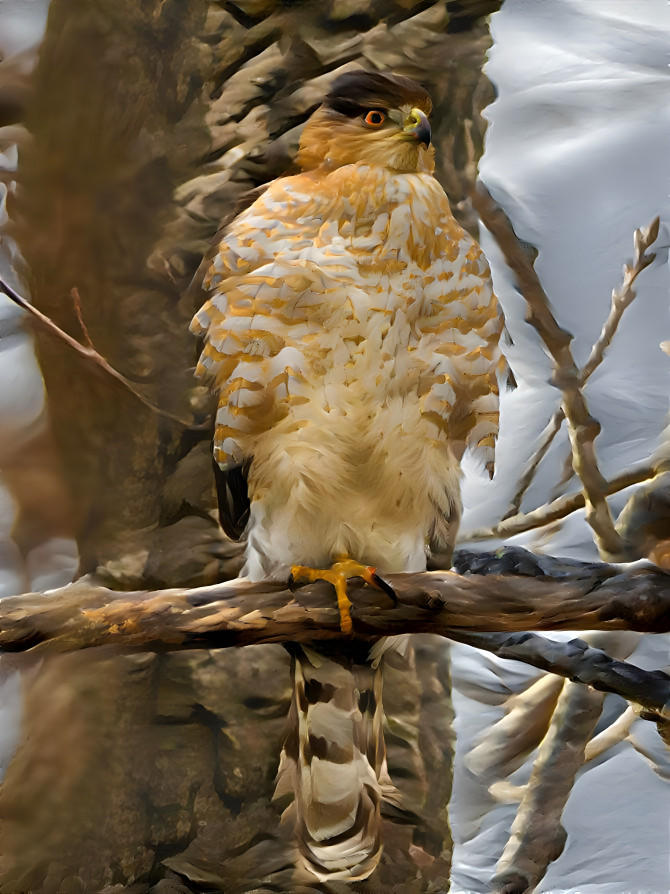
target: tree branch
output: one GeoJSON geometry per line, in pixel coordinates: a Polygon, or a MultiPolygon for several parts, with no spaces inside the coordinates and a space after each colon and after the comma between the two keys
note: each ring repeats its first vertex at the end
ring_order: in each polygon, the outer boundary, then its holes
{"type": "MultiPolygon", "coordinates": [[[[579,492],[562,496],[555,500],[529,512],[507,517],[492,528],[480,528],[459,533],[459,540],[464,542],[485,540],[497,537],[504,538],[542,527],[566,517],[572,513],[584,508],[585,504],[584,492],[579,492]]],[[[612,495],[630,486],[653,479],[657,471],[653,465],[643,465],[632,468],[605,482],[604,495],[612,495]]]]}
{"type": "MultiPolygon", "coordinates": [[[[624,312],[637,295],[633,285],[638,275],[651,264],[656,257],[655,253],[646,254],[658,236],[661,219],[657,216],[647,227],[634,230],[634,256],[632,264],[625,264],[623,270],[623,280],[620,288],[612,290],[612,296],[610,310],[599,337],[593,346],[588,358],[580,373],[580,386],[584,386],[592,374],[603,361],[605,352],[616,332],[624,312]]],[[[540,463],[546,454],[565,417],[564,409],[560,406],[554,413],[541,435],[539,445],[528,463],[520,480],[517,491],[512,501],[510,510],[503,518],[508,518],[518,512],[523,498],[534,477],[540,463]]]]}
{"type": "Polygon", "coordinates": [[[65,343],[80,356],[114,380],[143,405],[159,416],[169,419],[190,430],[199,430],[207,428],[211,423],[207,421],[201,424],[190,422],[155,405],[136,390],[130,381],[113,367],[93,347],[81,313],[79,292],[75,287],[71,290],[75,312],[87,345],[83,345],[63,330],[52,320],[23,298],[0,277],[0,291],[31,316],[36,326],[65,343]]]}
{"type": "MultiPolygon", "coordinates": [[[[505,891],[515,887],[523,891],[535,888],[544,876],[549,865],[562,852],[567,836],[560,820],[573,787],[576,775],[583,765],[589,740],[602,712],[604,693],[567,681],[562,688],[546,734],[540,744],[528,783],[524,788],[510,837],[498,862],[493,883],[497,890],[505,891]]],[[[630,632],[615,634],[590,633],[588,648],[604,644],[619,659],[627,658],[639,641],[639,635],[630,632]]],[[[557,678],[551,674],[540,681],[548,685],[557,678]]]]}
{"type": "Polygon", "coordinates": [[[548,298],[532,265],[523,251],[509,219],[494,201],[486,188],[480,183],[472,198],[475,209],[500,246],[507,263],[516,276],[520,291],[528,306],[527,320],[537,331],[554,361],[554,382],[562,393],[562,407],[567,420],[575,471],[581,480],[585,499],[586,519],[593,531],[601,556],[616,557],[623,551],[622,539],[616,531],[605,496],[606,482],[598,467],[594,443],[601,426],[590,414],[580,386],[580,375],[570,348],[571,335],[559,326],[551,311],[548,298]]]}
{"type": "Polygon", "coordinates": [[[535,888],[544,876],[550,863],[557,859],[564,849],[567,834],[560,820],[578,772],[584,763],[584,748],[601,714],[603,694],[568,682],[563,689],[547,735],[541,745],[512,827],[510,837],[496,867],[493,886],[497,892],[529,891],[535,888]]]}
{"type": "MultiPolygon", "coordinates": [[[[665,711],[670,699],[670,677],[660,672],[647,672],[613,659],[579,640],[561,644],[523,631],[590,629],[665,632],[670,630],[670,576],[648,569],[622,573],[607,565],[576,567],[566,580],[518,575],[461,575],[447,571],[386,576],[397,596],[396,605],[385,593],[352,580],[348,590],[353,601],[354,637],[368,641],[390,634],[431,632],[557,673],[598,688],[618,693],[657,714],[665,711]]],[[[203,588],[127,593],[114,592],[85,579],[54,592],[6,598],[0,602],[0,647],[6,651],[44,650],[67,651],[105,645],[163,650],[230,647],[279,642],[348,641],[339,628],[339,615],[331,586],[320,581],[291,592],[281,583],[235,581],[203,588]]]]}

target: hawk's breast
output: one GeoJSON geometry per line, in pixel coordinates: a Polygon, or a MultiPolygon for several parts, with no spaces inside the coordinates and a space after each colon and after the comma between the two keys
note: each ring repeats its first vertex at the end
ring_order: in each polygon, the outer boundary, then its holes
{"type": "Polygon", "coordinates": [[[471,318],[480,311],[489,320],[492,300],[487,269],[476,246],[453,220],[444,191],[430,174],[394,174],[381,167],[348,165],[321,177],[312,172],[277,181],[230,227],[208,277],[215,294],[196,318],[201,328],[207,328],[208,340],[198,370],[214,376],[221,393],[214,450],[218,461],[237,463],[255,452],[256,439],[287,418],[297,425],[324,424],[324,414],[338,419],[351,414],[353,405],[365,402],[384,407],[397,399],[414,403],[434,428],[433,436],[445,436],[443,422],[457,398],[454,383],[457,363],[480,349],[482,338],[471,318]]]}

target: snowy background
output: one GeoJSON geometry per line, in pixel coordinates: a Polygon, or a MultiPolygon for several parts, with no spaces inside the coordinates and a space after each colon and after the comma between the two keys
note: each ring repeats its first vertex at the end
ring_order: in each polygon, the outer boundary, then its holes
{"type": "MultiPolygon", "coordinates": [[[[590,410],[603,426],[595,445],[606,478],[646,459],[658,446],[667,417],[670,361],[658,344],[668,337],[670,282],[668,259],[670,161],[670,5],[661,0],[508,0],[490,22],[494,43],[486,70],[497,91],[497,100],[484,113],[490,125],[479,175],[510,217],[520,238],[538,248],[536,268],[559,323],[574,335],[573,350],[577,365],[583,364],[607,316],[612,289],[620,284],[622,263],[632,258],[632,232],[659,215],[665,224],[654,248],[657,261],[638,278],[638,296],[626,313],[609,352],[585,390],[590,410]]],[[[670,763],[653,726],[638,719],[628,740],[582,771],[562,819],[569,838],[562,856],[551,867],[537,891],[609,894],[670,891],[670,763]]],[[[485,891],[517,806],[495,803],[467,766],[467,755],[486,727],[502,715],[500,708],[482,704],[523,688],[532,677],[522,665],[500,663],[464,647],[454,649],[457,750],[452,826],[457,843],[452,891],[485,891]],[[473,691],[473,681],[488,694],[473,691]]],[[[559,402],[558,392],[549,383],[551,364],[534,330],[524,322],[525,307],[491,238],[482,232],[481,243],[492,264],[494,279],[513,344],[507,353],[519,388],[504,397],[495,480],[490,484],[472,470],[466,485],[463,530],[495,524],[508,507],[520,472],[536,447],[536,440],[559,402]]],[[[597,554],[581,512],[548,536],[529,533],[510,540],[551,554],[596,560],[597,554]]],[[[568,446],[565,430],[555,441],[521,507],[525,510],[546,502],[560,477],[568,446]]],[[[629,660],[648,669],[669,664],[667,637],[646,637],[629,660]]],[[[603,717],[610,723],[624,707],[620,700],[608,696],[603,717]]],[[[517,784],[528,779],[529,762],[512,777],[517,784]]],[[[618,513],[629,491],[610,500],[618,513]]]]}
{"type": "MultiPolygon", "coordinates": [[[[632,256],[632,232],[659,214],[666,223],[656,246],[657,260],[638,280],[638,293],[603,364],[586,389],[591,411],[604,427],[596,445],[606,476],[646,459],[658,445],[667,414],[669,360],[658,347],[668,337],[668,176],[670,140],[669,74],[670,8],[664,0],[508,0],[491,21],[494,46],[486,69],[498,95],[485,114],[490,124],[480,176],[513,220],[518,235],[539,250],[536,267],[560,323],[574,334],[575,361],[584,362],[608,312],[611,290],[620,283],[622,263],[632,256]]],[[[569,837],[564,854],[551,867],[539,891],[620,894],[624,891],[659,892],[670,891],[670,804],[667,759],[652,724],[636,721],[631,738],[582,772],[563,818],[569,837]]],[[[461,647],[455,649],[454,675],[458,744],[452,823],[457,842],[453,891],[485,891],[514,814],[514,805],[496,804],[466,765],[465,757],[487,724],[500,716],[502,696],[525,686],[530,674],[520,665],[503,664],[461,647]]],[[[519,387],[504,396],[496,478],[489,484],[473,465],[466,483],[464,529],[494,524],[507,507],[521,470],[559,399],[549,383],[550,363],[533,330],[523,321],[524,309],[492,240],[483,232],[481,241],[490,261],[512,341],[508,356],[519,387]]],[[[30,338],[20,326],[16,307],[0,298],[0,461],[38,434],[44,423],[44,396],[30,338]]],[[[11,538],[15,507],[0,477],[0,595],[60,585],[74,572],[73,544],[58,542],[42,546],[39,556],[22,557],[11,538]]],[[[5,62],[29,69],[46,22],[46,0],[0,0],[0,50],[5,62]]],[[[515,540],[553,554],[595,558],[590,536],[579,512],[548,539],[527,534],[515,540]]],[[[0,772],[7,764],[19,735],[20,693],[18,678],[0,666],[0,772]]],[[[522,508],[545,502],[559,478],[568,441],[564,432],[556,440],[522,508]]],[[[25,292],[13,244],[6,227],[5,198],[12,179],[0,184],[0,272],[25,292]]],[[[668,665],[668,640],[648,637],[631,659],[646,668],[668,665]]],[[[16,169],[18,130],[0,129],[0,167],[5,173],[16,169]]],[[[616,698],[607,698],[605,714],[610,721],[622,707],[616,698]]],[[[626,493],[612,500],[616,511],[624,504],[626,493]]],[[[529,767],[519,770],[514,781],[522,781],[529,767]]]]}

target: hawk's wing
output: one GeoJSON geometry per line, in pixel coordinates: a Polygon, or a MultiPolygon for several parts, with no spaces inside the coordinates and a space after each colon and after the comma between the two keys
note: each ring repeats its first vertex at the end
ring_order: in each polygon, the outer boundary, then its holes
{"type": "Polygon", "coordinates": [[[250,208],[237,217],[227,229],[205,277],[204,286],[212,295],[192,321],[191,329],[207,338],[195,374],[212,379],[219,396],[214,439],[214,457],[223,470],[241,465],[249,456],[249,445],[254,435],[283,417],[294,402],[300,402],[303,388],[304,350],[311,336],[323,335],[323,327],[313,319],[313,310],[325,288],[323,269],[310,260],[310,252],[336,197],[315,189],[308,173],[274,181],[250,208]]]}
{"type": "Polygon", "coordinates": [[[249,519],[250,509],[250,501],[247,483],[248,461],[238,466],[222,469],[217,462],[213,461],[214,473],[220,524],[227,536],[233,540],[239,540],[243,535],[249,519]]]}
{"type": "Polygon", "coordinates": [[[248,522],[250,504],[247,487],[247,472],[251,458],[235,439],[235,430],[244,430],[243,399],[250,388],[260,397],[265,388],[272,388],[272,372],[279,367],[273,360],[286,345],[285,330],[270,318],[262,298],[263,286],[271,286],[287,271],[282,259],[316,236],[321,221],[301,213],[306,199],[313,212],[318,204],[313,196],[287,190],[284,180],[265,184],[243,195],[236,209],[236,216],[222,227],[195,275],[189,290],[193,294],[214,294],[199,311],[192,324],[192,330],[207,338],[197,369],[197,375],[213,378],[219,397],[214,444],[214,470],[221,526],[231,539],[240,539],[248,522]],[[246,279],[257,271],[259,280],[246,279]]]}

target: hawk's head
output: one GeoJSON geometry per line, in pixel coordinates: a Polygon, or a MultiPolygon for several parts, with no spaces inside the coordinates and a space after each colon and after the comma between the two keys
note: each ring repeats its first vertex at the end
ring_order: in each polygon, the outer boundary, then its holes
{"type": "Polygon", "coordinates": [[[298,159],[304,170],[326,164],[333,168],[348,164],[383,165],[399,172],[433,171],[433,151],[430,145],[431,131],[428,119],[432,106],[428,93],[414,81],[397,75],[360,71],[346,73],[335,80],[323,103],[310,119],[303,132],[298,159]]]}

